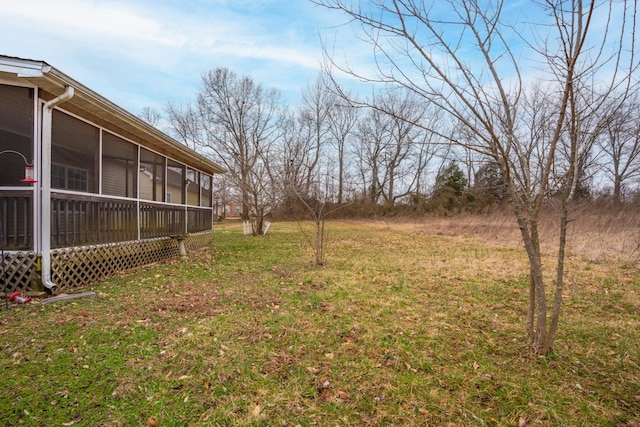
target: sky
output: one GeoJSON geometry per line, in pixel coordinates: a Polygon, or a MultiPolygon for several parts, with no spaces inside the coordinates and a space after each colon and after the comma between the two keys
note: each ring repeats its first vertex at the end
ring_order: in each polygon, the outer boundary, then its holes
{"type": "MultiPolygon", "coordinates": [[[[310,0],[0,0],[0,54],[35,60],[42,60],[137,116],[146,106],[162,111],[168,103],[183,104],[194,100],[201,86],[203,73],[223,66],[240,75],[248,75],[265,87],[280,90],[286,102],[293,108],[300,103],[302,90],[319,78],[323,42],[337,60],[369,74],[374,68],[371,48],[356,37],[345,15],[314,5],[310,0]]],[[[504,13],[512,15],[515,22],[530,18],[533,9],[531,0],[510,0],[504,13]]],[[[515,52],[521,68],[528,58],[515,52]]],[[[434,0],[431,7],[444,4],[434,0]]]]}
{"type": "MultiPolygon", "coordinates": [[[[0,0],[0,54],[28,59],[42,60],[128,111],[137,115],[147,106],[161,111],[169,102],[180,104],[192,101],[201,85],[202,73],[221,67],[227,68],[240,75],[248,75],[265,87],[278,89],[290,106],[299,103],[302,90],[319,76],[322,51],[320,34],[329,31],[345,19],[305,0],[0,0]]],[[[345,49],[354,49],[353,43],[343,39],[345,49]]]]}

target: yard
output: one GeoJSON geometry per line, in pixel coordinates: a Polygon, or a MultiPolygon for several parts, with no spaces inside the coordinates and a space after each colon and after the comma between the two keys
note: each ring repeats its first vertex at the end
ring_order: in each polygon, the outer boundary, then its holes
{"type": "Polygon", "coordinates": [[[431,426],[502,425],[583,425],[640,426],[640,279],[638,246],[640,226],[628,218],[598,216],[574,223],[567,263],[567,281],[561,322],[553,353],[543,358],[532,356],[527,348],[525,325],[528,293],[527,262],[512,221],[476,218],[433,219],[405,222],[328,222],[327,266],[318,267],[298,223],[273,223],[266,237],[243,237],[241,224],[230,222],[217,226],[213,248],[190,253],[188,262],[172,261],[129,272],[91,287],[97,297],[47,305],[32,303],[0,311],[1,360],[0,419],[7,426],[214,426],[249,425],[282,426],[427,425],[431,426]]]}

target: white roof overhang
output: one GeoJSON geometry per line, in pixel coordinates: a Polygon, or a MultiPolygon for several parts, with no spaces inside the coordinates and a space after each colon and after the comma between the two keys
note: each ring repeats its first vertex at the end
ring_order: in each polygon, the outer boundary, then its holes
{"type": "Polygon", "coordinates": [[[41,89],[40,97],[47,101],[63,93],[67,86],[74,87],[75,95],[69,100],[63,103],[60,107],[89,120],[107,129],[155,151],[207,173],[214,174],[225,173],[224,169],[214,162],[187,147],[149,124],[86,87],[70,77],[49,65],[45,62],[4,56],[0,56],[0,78],[10,82],[23,83],[28,82],[41,89]]]}

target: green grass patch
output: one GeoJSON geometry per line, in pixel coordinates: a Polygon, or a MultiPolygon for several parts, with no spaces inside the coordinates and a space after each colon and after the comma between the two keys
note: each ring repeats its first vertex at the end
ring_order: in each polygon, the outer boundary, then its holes
{"type": "Polygon", "coordinates": [[[188,262],[172,261],[142,268],[93,286],[97,297],[50,305],[28,304],[0,312],[1,358],[0,416],[4,426],[44,426],[55,425],[128,426],[145,425],[153,417],[160,426],[227,425],[281,426],[342,425],[519,425],[640,425],[640,273],[627,265],[590,262],[578,253],[568,259],[568,280],[561,322],[553,352],[542,359],[528,353],[525,331],[527,295],[526,259],[521,248],[469,236],[445,236],[418,232],[421,228],[382,223],[328,222],[327,266],[316,268],[312,251],[295,223],[274,223],[265,237],[244,237],[238,224],[219,225],[212,248],[190,253],[188,262]]]}

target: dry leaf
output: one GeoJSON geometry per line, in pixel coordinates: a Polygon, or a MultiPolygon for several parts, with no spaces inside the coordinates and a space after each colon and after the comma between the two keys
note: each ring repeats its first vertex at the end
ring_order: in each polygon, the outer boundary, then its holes
{"type": "Polygon", "coordinates": [[[350,397],[350,395],[346,392],[342,391],[338,391],[337,394],[340,399],[344,400],[348,400],[350,397]]]}
{"type": "Polygon", "coordinates": [[[261,408],[262,409],[260,405],[257,405],[253,408],[252,413],[253,417],[260,417],[261,412],[261,408]]]}
{"type": "Polygon", "coordinates": [[[147,419],[146,424],[149,427],[157,427],[159,424],[156,418],[152,416],[147,419]]]}

